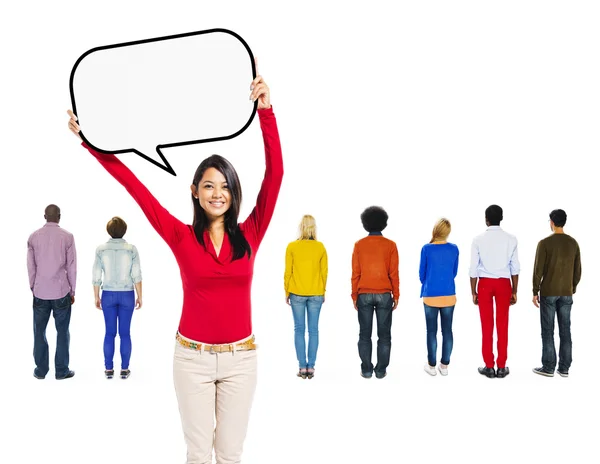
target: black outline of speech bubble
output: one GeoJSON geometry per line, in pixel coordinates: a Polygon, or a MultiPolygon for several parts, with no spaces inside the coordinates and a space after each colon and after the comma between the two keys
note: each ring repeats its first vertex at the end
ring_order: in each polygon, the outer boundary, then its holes
{"type": "MultiPolygon", "coordinates": [[[[87,56],[96,51],[136,45],[147,43],[180,38],[216,32],[226,33],[234,36],[244,45],[250,57],[252,69],[253,79],[256,78],[256,70],[253,53],[242,37],[230,30],[219,28],[194,32],[135,41],[93,48],[87,51],[79,57],[72,69],[69,82],[69,87],[73,114],[77,115],[76,105],[74,96],[73,87],[74,74],[80,62],[87,56]]],[[[231,139],[239,135],[248,128],[256,114],[258,102],[255,100],[252,113],[247,123],[238,131],[231,135],[227,136],[165,144],[156,146],[156,151],[164,163],[164,166],[144,154],[135,148],[123,149],[115,151],[108,151],[98,148],[88,141],[81,130],[79,134],[86,143],[95,150],[104,154],[119,154],[133,152],[141,157],[171,174],[175,176],[177,175],[161,151],[161,149],[175,147],[231,139]]]]}

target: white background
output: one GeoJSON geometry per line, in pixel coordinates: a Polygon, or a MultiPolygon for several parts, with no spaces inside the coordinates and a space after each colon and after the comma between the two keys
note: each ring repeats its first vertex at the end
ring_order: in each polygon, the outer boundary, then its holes
{"type": "MultiPolygon", "coordinates": [[[[44,463],[184,463],[185,451],[172,381],[172,351],[183,298],[177,263],[127,193],[94,160],[67,129],[70,71],[77,57],[92,47],[219,27],[240,33],[258,58],[258,69],[270,86],[284,151],[285,177],[274,218],[257,257],[253,290],[253,322],[260,348],[259,382],[244,453],[243,463],[485,462],[584,462],[594,458],[599,408],[597,396],[597,260],[596,161],[600,113],[599,6],[594,2],[395,2],[395,8],[377,3],[247,2],[217,6],[215,2],[35,2],[5,5],[0,19],[3,164],[1,171],[3,264],[0,268],[4,316],[0,325],[2,462],[44,463]],[[71,324],[71,381],[55,381],[52,369],[44,382],[33,378],[31,297],[27,283],[26,242],[28,235],[43,224],[43,209],[50,202],[62,207],[61,226],[75,234],[80,266],[71,324]],[[358,323],[350,298],[350,262],[353,243],[364,235],[358,215],[370,204],[385,206],[391,217],[384,234],[397,242],[400,255],[401,299],[393,319],[391,364],[384,380],[360,378],[357,349],[358,323]],[[510,311],[508,378],[490,380],[479,375],[481,332],[478,312],[469,296],[468,259],[471,238],[485,229],[484,209],[494,202],[505,208],[504,228],[518,237],[522,270],[518,302],[510,311]],[[569,214],[566,230],[580,242],[584,274],[572,308],[573,362],[569,379],[536,377],[530,369],[541,364],[539,312],[531,303],[531,276],[536,243],[548,234],[548,212],[561,207],[569,214]],[[133,316],[131,375],[127,381],[103,379],[103,318],[93,305],[91,267],[95,247],[107,239],[105,223],[118,214],[130,224],[126,238],[141,251],[145,306],[133,316]],[[327,298],[322,310],[317,371],[313,381],[297,379],[292,321],[283,293],[284,251],[304,213],[314,214],[331,262],[327,298]],[[449,217],[461,253],[454,324],[454,345],[449,376],[431,378],[422,371],[426,359],[425,326],[418,279],[419,254],[439,216],[449,217]]],[[[188,223],[193,218],[188,187],[198,163],[213,152],[226,156],[237,167],[245,192],[242,220],[250,211],[264,171],[261,134],[257,120],[235,140],[164,151],[178,175],[174,178],[134,155],[119,155],[172,213],[188,223]]],[[[56,334],[51,321],[47,332],[53,354],[56,334]]]]}

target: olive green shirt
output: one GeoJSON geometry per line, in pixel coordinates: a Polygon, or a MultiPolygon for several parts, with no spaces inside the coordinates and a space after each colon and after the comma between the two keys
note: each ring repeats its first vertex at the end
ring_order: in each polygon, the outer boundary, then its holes
{"type": "Polygon", "coordinates": [[[533,294],[543,296],[572,296],[575,292],[581,276],[580,250],[577,241],[569,235],[562,233],[556,233],[538,242],[536,253],[533,276],[533,294]]]}

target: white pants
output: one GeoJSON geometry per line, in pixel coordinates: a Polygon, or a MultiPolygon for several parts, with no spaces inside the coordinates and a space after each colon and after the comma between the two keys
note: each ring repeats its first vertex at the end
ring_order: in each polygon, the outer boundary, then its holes
{"type": "Polygon", "coordinates": [[[257,350],[240,351],[225,353],[211,353],[189,349],[176,342],[173,367],[175,389],[187,448],[187,464],[212,464],[213,446],[217,464],[240,464],[257,378],[257,350]]]}

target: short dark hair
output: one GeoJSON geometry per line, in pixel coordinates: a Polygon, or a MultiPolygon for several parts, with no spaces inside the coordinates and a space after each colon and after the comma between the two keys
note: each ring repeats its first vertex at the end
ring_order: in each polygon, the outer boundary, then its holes
{"type": "Polygon", "coordinates": [[[375,232],[380,232],[384,230],[387,225],[388,215],[386,211],[382,208],[377,206],[372,206],[365,209],[361,215],[361,221],[364,228],[368,233],[375,232]]]}
{"type": "Polygon", "coordinates": [[[565,224],[567,219],[567,215],[565,211],[561,209],[556,209],[551,212],[549,216],[552,221],[556,227],[564,227],[565,224]]]}
{"type": "Polygon", "coordinates": [[[107,224],[106,229],[109,234],[112,238],[121,238],[125,235],[127,228],[127,224],[122,218],[118,217],[113,217],[107,224]]]}
{"type": "Polygon", "coordinates": [[[485,219],[489,222],[491,226],[498,226],[503,219],[503,211],[501,207],[497,205],[490,205],[485,212],[485,219]]]}
{"type": "Polygon", "coordinates": [[[49,204],[45,209],[44,214],[45,219],[49,222],[59,222],[61,214],[60,213],[60,209],[57,205],[53,204],[49,204]]]}

